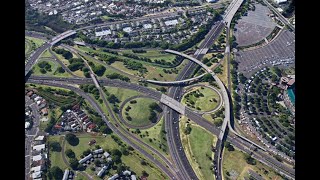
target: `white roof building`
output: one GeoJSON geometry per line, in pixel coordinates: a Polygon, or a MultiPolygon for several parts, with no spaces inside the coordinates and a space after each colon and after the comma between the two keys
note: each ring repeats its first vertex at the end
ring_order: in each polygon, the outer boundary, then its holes
{"type": "Polygon", "coordinates": [[[101,177],[103,174],[107,169],[109,165],[107,166],[103,166],[103,167],[97,174],[97,176],[101,177]]]}
{"type": "Polygon", "coordinates": [[[33,146],[33,150],[40,151],[44,149],[45,149],[45,144],[41,144],[39,145],[33,146]]]}
{"type": "Polygon", "coordinates": [[[111,30],[105,30],[101,31],[95,32],[95,36],[98,37],[102,36],[109,35],[111,34],[111,30]]]}
{"type": "Polygon", "coordinates": [[[39,136],[33,140],[37,141],[41,141],[44,140],[44,136],[39,136]]]}
{"type": "Polygon", "coordinates": [[[100,149],[95,150],[94,149],[93,154],[98,154],[103,153],[103,149],[101,147],[100,149]]]}
{"type": "Polygon", "coordinates": [[[143,24],[143,28],[148,29],[152,28],[152,25],[150,24],[143,24]]]}
{"type": "Polygon", "coordinates": [[[136,180],[136,176],[135,175],[131,175],[131,180],[136,180]]]}
{"type": "Polygon", "coordinates": [[[31,172],[37,172],[41,171],[41,166],[35,166],[37,167],[32,167],[31,170],[31,172]]]}
{"type": "Polygon", "coordinates": [[[166,26],[170,26],[178,24],[178,20],[176,19],[167,21],[164,22],[166,26]]]}
{"type": "Polygon", "coordinates": [[[107,179],[109,180],[114,180],[120,176],[117,174],[116,174],[111,177],[107,179]]]}
{"type": "Polygon", "coordinates": [[[47,158],[47,154],[38,154],[40,155],[33,156],[32,159],[34,161],[38,161],[42,159],[43,158],[47,158]]]}
{"type": "Polygon", "coordinates": [[[68,180],[69,172],[69,170],[67,168],[64,172],[63,179],[61,180],[68,180]]]}
{"type": "Polygon", "coordinates": [[[283,3],[288,1],[286,0],[274,0],[274,2],[278,4],[283,3]]]}
{"type": "Polygon", "coordinates": [[[129,33],[133,30],[132,29],[131,27],[126,27],[122,29],[124,30],[122,31],[129,33]]]}
{"type": "Polygon", "coordinates": [[[41,176],[41,171],[37,171],[39,172],[34,172],[32,175],[32,177],[33,179],[38,178],[42,177],[41,176]]]}
{"type": "Polygon", "coordinates": [[[29,128],[30,126],[30,122],[25,122],[25,129],[29,128]]]}
{"type": "Polygon", "coordinates": [[[80,160],[79,159],[79,164],[81,164],[92,158],[92,154],[89,154],[89,155],[80,160]]]}
{"type": "Polygon", "coordinates": [[[103,155],[107,158],[111,155],[107,152],[106,151],[103,155]]]}

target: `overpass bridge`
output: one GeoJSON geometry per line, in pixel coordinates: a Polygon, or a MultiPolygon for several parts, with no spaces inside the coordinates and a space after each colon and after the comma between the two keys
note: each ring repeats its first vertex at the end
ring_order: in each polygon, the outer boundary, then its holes
{"type": "Polygon", "coordinates": [[[233,0],[229,5],[225,12],[225,14],[223,16],[223,20],[226,24],[227,27],[229,27],[232,19],[235,14],[236,13],[243,2],[245,0],[233,0]]]}
{"type": "Polygon", "coordinates": [[[37,61],[40,56],[44,51],[52,46],[63,39],[64,39],[72,35],[76,34],[76,31],[72,30],[68,30],[68,31],[62,33],[54,37],[48,42],[44,44],[39,48],[30,56],[28,61],[25,67],[25,77],[29,73],[32,68],[37,61]]]}

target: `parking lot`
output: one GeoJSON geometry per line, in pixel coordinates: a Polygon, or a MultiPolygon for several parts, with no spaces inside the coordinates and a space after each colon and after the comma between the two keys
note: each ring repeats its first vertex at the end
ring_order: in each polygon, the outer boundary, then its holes
{"type": "Polygon", "coordinates": [[[239,47],[240,46],[245,46],[253,44],[258,42],[262,40],[270,34],[277,24],[267,15],[271,13],[268,8],[260,4],[256,4],[255,7],[255,11],[248,11],[248,12],[247,16],[243,16],[242,18],[238,20],[238,22],[235,26],[235,36],[239,47]]]}
{"type": "Polygon", "coordinates": [[[235,53],[235,60],[239,63],[238,70],[244,74],[244,76],[249,77],[255,72],[266,66],[272,66],[289,67],[294,66],[295,56],[295,35],[291,32],[287,30],[282,30],[278,36],[278,37],[268,44],[262,47],[257,48],[252,50],[243,51],[239,51],[235,53]]]}

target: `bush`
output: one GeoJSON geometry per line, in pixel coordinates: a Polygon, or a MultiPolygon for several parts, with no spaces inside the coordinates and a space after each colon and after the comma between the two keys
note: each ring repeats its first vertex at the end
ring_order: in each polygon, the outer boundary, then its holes
{"type": "Polygon", "coordinates": [[[51,150],[53,151],[60,152],[61,152],[61,148],[62,150],[60,143],[58,142],[51,142],[49,145],[51,150]]]}
{"type": "Polygon", "coordinates": [[[69,144],[73,146],[77,146],[79,143],[79,139],[76,137],[77,136],[71,133],[70,133],[65,136],[65,137],[69,144]]]}
{"type": "Polygon", "coordinates": [[[66,155],[70,158],[75,158],[75,154],[71,149],[67,149],[65,152],[66,155]]]}

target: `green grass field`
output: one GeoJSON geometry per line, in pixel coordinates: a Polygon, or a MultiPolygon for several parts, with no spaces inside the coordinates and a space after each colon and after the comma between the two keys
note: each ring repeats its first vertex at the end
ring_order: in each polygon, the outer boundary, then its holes
{"type": "Polygon", "coordinates": [[[189,142],[191,147],[192,153],[197,163],[201,168],[200,170],[202,174],[203,179],[212,179],[213,177],[213,172],[214,171],[210,170],[211,162],[212,162],[206,155],[212,156],[211,146],[215,144],[217,140],[217,138],[205,130],[199,127],[195,126],[191,126],[192,130],[189,136],[189,142]]]}
{"type": "MultiPolygon", "coordinates": [[[[84,133],[82,134],[76,134],[79,139],[79,143],[78,145],[73,147],[66,142],[66,146],[65,150],[70,148],[71,149],[75,152],[77,158],[79,159],[81,154],[86,150],[89,148],[93,149],[95,145],[100,145],[101,148],[106,149],[118,149],[119,145],[112,139],[110,135],[106,136],[107,137],[101,136],[96,136],[89,134],[84,133]],[[97,140],[96,141],[96,144],[89,147],[88,142],[93,139],[97,140]]],[[[127,156],[123,155],[122,155],[121,159],[123,164],[130,167],[130,170],[135,172],[139,176],[141,176],[142,171],[144,170],[150,175],[147,179],[164,179],[161,175],[161,171],[160,171],[152,165],[153,167],[149,165],[144,166],[140,164],[140,160],[141,161],[143,156],[138,153],[134,150],[132,153],[127,156]]],[[[86,172],[93,175],[90,169],[86,169],[86,172]]],[[[144,161],[148,162],[148,159],[144,161]]]]}
{"type": "Polygon", "coordinates": [[[192,108],[195,109],[198,107],[199,107],[201,111],[208,111],[212,110],[218,106],[220,101],[220,97],[219,97],[218,93],[209,88],[205,87],[203,89],[200,87],[194,87],[194,88],[183,96],[182,101],[183,104],[187,105],[192,108]],[[201,97],[195,97],[195,95],[191,95],[190,93],[196,91],[198,91],[197,90],[205,96],[201,97]],[[191,107],[191,103],[187,103],[189,99],[189,102],[193,101],[194,103],[194,107],[196,108],[191,107]],[[190,94],[188,98],[185,97],[189,94],[190,94]],[[212,99],[216,99],[216,103],[214,100],[212,99]]]}
{"type": "Polygon", "coordinates": [[[175,55],[168,53],[161,53],[161,50],[147,50],[147,52],[145,53],[134,53],[130,50],[125,50],[121,51],[121,52],[133,54],[137,56],[144,57],[146,57],[152,60],[153,61],[157,59],[159,59],[157,60],[163,59],[168,62],[172,62],[175,58],[175,55]]]}
{"type": "Polygon", "coordinates": [[[214,153],[211,150],[211,146],[216,144],[217,138],[217,137],[208,132],[194,123],[194,122],[190,121],[190,125],[192,129],[190,134],[188,135],[187,135],[183,132],[186,126],[187,122],[187,119],[184,115],[180,120],[180,134],[184,150],[185,150],[186,154],[187,157],[193,169],[199,178],[200,179],[215,179],[213,173],[210,169],[211,165],[211,161],[208,156],[213,157],[214,153]]]}
{"type": "Polygon", "coordinates": [[[236,149],[234,150],[236,151],[229,151],[226,149],[224,149],[223,158],[223,163],[222,167],[223,171],[223,176],[226,177],[231,178],[242,179],[245,177],[249,177],[248,170],[250,169],[259,174],[265,179],[279,180],[282,179],[280,176],[275,174],[275,172],[268,167],[257,161],[257,165],[251,165],[247,164],[245,159],[244,158],[244,153],[236,149]],[[229,172],[230,176],[227,176],[226,172],[229,172]]]}
{"type": "Polygon", "coordinates": [[[132,70],[127,68],[128,67],[125,67],[123,62],[117,61],[111,64],[111,66],[113,66],[115,68],[125,72],[132,75],[136,75],[136,76],[140,74],[140,72],[136,70],[132,70]]]}
{"type": "Polygon", "coordinates": [[[52,56],[48,49],[46,50],[41,54],[40,58],[43,57],[52,57],[52,56]]]}
{"type": "MultiPolygon", "coordinates": [[[[168,145],[166,140],[162,139],[167,136],[161,131],[164,130],[164,123],[163,116],[158,123],[152,127],[148,129],[140,130],[142,135],[146,137],[141,138],[144,142],[150,145],[156,149],[168,158],[170,157],[168,149],[168,145]],[[161,148],[159,147],[160,145],[161,143],[161,148]],[[152,139],[152,141],[149,140],[152,139]]],[[[131,129],[134,130],[136,129],[131,129]]]]}
{"type": "Polygon", "coordinates": [[[37,62],[37,63],[32,69],[33,74],[36,75],[53,75],[54,73],[60,65],[50,60],[43,59],[39,59],[37,62]],[[41,62],[44,61],[48,62],[51,66],[51,71],[46,71],[46,73],[42,74],[40,71],[40,67],[37,65],[41,62]]]}
{"type": "Polygon", "coordinates": [[[110,94],[114,94],[121,102],[128,98],[134,96],[142,94],[140,93],[139,92],[128,89],[121,88],[115,87],[111,87],[105,86],[105,87],[110,94]]]}
{"type": "Polygon", "coordinates": [[[63,57],[62,55],[58,54],[53,51],[53,52],[62,63],[67,66],[70,64],[68,60],[63,57]]]}
{"type": "MultiPolygon", "coordinates": [[[[67,166],[64,162],[62,158],[62,153],[64,153],[62,149],[61,152],[59,152],[51,151],[50,149],[49,154],[49,158],[51,162],[51,167],[56,166],[60,167],[63,170],[67,168],[67,166]]],[[[59,142],[59,140],[61,136],[49,136],[48,141],[51,142],[59,142]]],[[[62,146],[62,143],[59,144],[62,146]]]]}
{"type": "Polygon", "coordinates": [[[152,122],[148,119],[150,114],[149,105],[156,101],[152,99],[148,98],[136,98],[137,103],[135,104],[130,104],[130,102],[127,103],[122,111],[124,119],[128,122],[126,123],[136,126],[145,126],[151,124],[152,122]],[[130,122],[126,117],[125,112],[127,112],[125,109],[129,106],[132,108],[128,111],[130,117],[133,119],[130,122]]]}
{"type": "Polygon", "coordinates": [[[25,55],[28,56],[29,56],[29,55],[31,52],[33,48],[32,49],[32,45],[30,41],[31,40],[25,39],[25,55]]]}
{"type": "Polygon", "coordinates": [[[36,44],[36,48],[41,46],[41,45],[45,43],[45,41],[41,39],[27,36],[25,38],[35,43],[36,44]]]}
{"type": "MultiPolygon", "coordinates": [[[[172,72],[171,74],[167,73],[164,73],[163,69],[170,70],[173,68],[163,68],[154,66],[146,65],[145,66],[148,71],[145,76],[146,79],[154,80],[155,77],[158,81],[174,81],[176,79],[177,75],[177,74],[172,72]],[[160,75],[161,73],[161,77],[160,75]]],[[[175,68],[179,71],[177,72],[179,72],[184,68],[188,61],[186,60],[184,60],[180,65],[175,68]]]]}
{"type": "Polygon", "coordinates": [[[71,146],[67,141],[66,144],[66,148],[64,149],[72,149],[74,152],[76,156],[76,158],[80,159],[80,155],[86,150],[90,148],[90,149],[94,149],[95,148],[94,145],[90,146],[89,147],[88,142],[94,139],[96,140],[96,144],[100,145],[103,148],[113,149],[118,148],[118,144],[110,137],[112,136],[103,137],[105,136],[95,136],[90,134],[84,133],[80,134],[76,134],[79,139],[79,144],[76,146],[71,146]]]}
{"type": "Polygon", "coordinates": [[[228,87],[227,72],[227,61],[226,56],[223,60],[222,58],[223,61],[221,65],[219,67],[222,69],[222,73],[221,74],[217,74],[217,75],[219,78],[223,83],[226,87],[228,87]]]}

